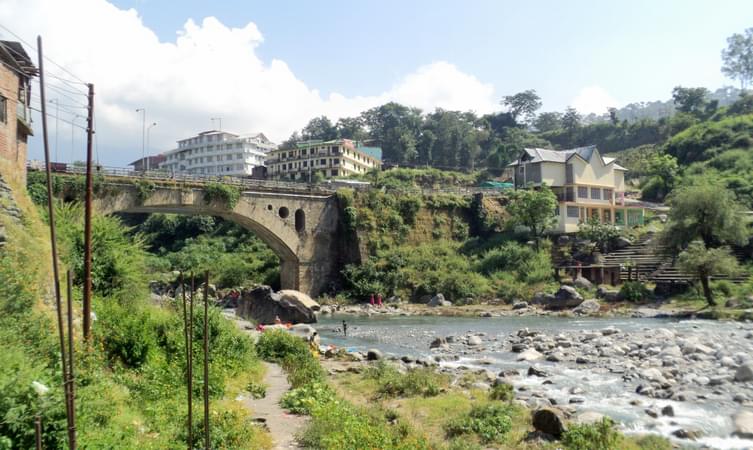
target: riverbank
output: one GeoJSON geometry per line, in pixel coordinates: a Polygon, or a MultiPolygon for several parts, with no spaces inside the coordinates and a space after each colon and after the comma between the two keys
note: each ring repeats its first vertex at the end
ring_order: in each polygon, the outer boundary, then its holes
{"type": "Polygon", "coordinates": [[[753,325],[729,322],[626,318],[577,318],[534,316],[481,318],[477,317],[377,316],[336,316],[323,318],[318,326],[323,342],[364,354],[373,347],[405,368],[434,366],[452,380],[450,384],[461,384],[471,380],[480,389],[490,389],[497,381],[515,385],[516,396],[530,407],[557,407],[575,414],[591,411],[607,415],[622,424],[621,429],[628,433],[653,433],[668,437],[683,445],[738,449],[752,447],[753,441],[731,435],[737,431],[733,420],[739,412],[753,410],[753,383],[737,376],[737,371],[753,362],[753,325]],[[336,332],[343,319],[348,322],[348,338],[336,332]],[[672,416],[661,412],[671,406],[672,416]]]}

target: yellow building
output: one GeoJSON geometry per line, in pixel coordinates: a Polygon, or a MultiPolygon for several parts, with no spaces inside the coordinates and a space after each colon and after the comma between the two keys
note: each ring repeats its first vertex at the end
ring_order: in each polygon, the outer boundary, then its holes
{"type": "Polygon", "coordinates": [[[294,148],[275,149],[269,152],[266,162],[269,179],[288,180],[313,180],[317,173],[324,178],[362,174],[374,169],[381,169],[381,148],[361,146],[358,142],[346,139],[327,141],[315,140],[299,142],[294,148]]]}
{"type": "Polygon", "coordinates": [[[625,200],[625,183],[624,176],[627,169],[617,164],[615,158],[604,158],[595,146],[588,146],[569,150],[525,149],[517,161],[509,165],[514,168],[514,183],[516,188],[535,188],[544,184],[550,186],[556,195],[559,202],[556,212],[558,221],[554,232],[569,233],[578,231],[580,223],[592,218],[619,226],[633,226],[643,224],[644,208],[627,206],[625,200]]]}

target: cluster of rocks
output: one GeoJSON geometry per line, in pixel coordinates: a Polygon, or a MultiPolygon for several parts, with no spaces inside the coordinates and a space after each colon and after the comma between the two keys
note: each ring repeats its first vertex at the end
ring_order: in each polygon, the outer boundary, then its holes
{"type": "MultiPolygon", "coordinates": [[[[643,407],[648,418],[674,417],[674,410],[664,402],[670,401],[699,403],[716,402],[732,405],[741,411],[733,419],[736,435],[753,437],[752,431],[753,385],[753,326],[736,324],[735,328],[711,332],[657,328],[626,332],[610,327],[595,331],[562,331],[552,334],[524,328],[511,335],[489,336],[484,333],[471,332],[458,336],[435,337],[428,345],[436,360],[449,361],[461,357],[478,358],[473,365],[485,365],[485,354],[512,352],[511,358],[519,365],[528,364],[527,370],[505,370],[493,376],[492,383],[504,382],[518,386],[518,398],[532,408],[559,408],[565,417],[575,413],[573,406],[583,403],[587,394],[582,387],[575,386],[570,388],[564,402],[562,397],[554,398],[549,391],[559,389],[555,375],[566,369],[582,369],[585,373],[611,374],[620,376],[626,389],[637,394],[631,401],[634,407],[643,407]],[[521,383],[527,376],[541,379],[541,388],[531,388],[529,383],[521,383]],[[638,396],[647,397],[642,402],[638,396]]],[[[677,428],[675,437],[689,439],[698,437],[698,430],[677,428]]],[[[552,431],[541,429],[545,434],[552,431]]]]}

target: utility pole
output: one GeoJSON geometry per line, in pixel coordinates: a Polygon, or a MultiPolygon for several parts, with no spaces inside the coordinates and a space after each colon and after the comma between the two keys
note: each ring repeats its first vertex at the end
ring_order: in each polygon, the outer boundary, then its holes
{"type": "Polygon", "coordinates": [[[84,338],[87,343],[91,343],[91,311],[92,289],[92,238],[91,234],[93,185],[92,174],[93,122],[94,102],[94,86],[90,83],[88,85],[87,142],[86,167],[85,219],[84,240],[84,280],[83,303],[83,332],[84,338]]]}
{"type": "MultiPolygon", "coordinates": [[[[146,152],[149,153],[149,144],[150,132],[151,128],[157,126],[157,122],[152,122],[154,123],[150,124],[146,130],[146,152]]],[[[145,161],[146,167],[147,172],[151,169],[148,155],[145,161]]]]}
{"type": "Polygon", "coordinates": [[[144,108],[143,108],[136,109],[136,112],[142,112],[142,172],[145,166],[145,143],[146,121],[146,109],[144,108]]]}

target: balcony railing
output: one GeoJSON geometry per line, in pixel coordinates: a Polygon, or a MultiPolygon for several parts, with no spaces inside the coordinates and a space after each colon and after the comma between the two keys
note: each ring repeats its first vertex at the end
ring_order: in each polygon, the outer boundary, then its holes
{"type": "Polygon", "coordinates": [[[31,122],[31,109],[24,103],[19,101],[17,104],[17,118],[23,121],[26,125],[30,126],[31,122]]]}

